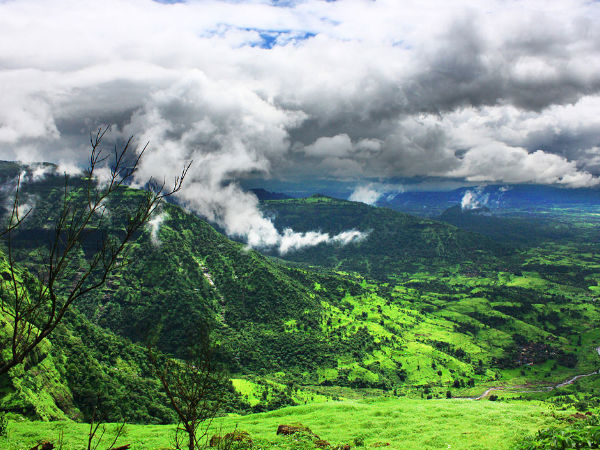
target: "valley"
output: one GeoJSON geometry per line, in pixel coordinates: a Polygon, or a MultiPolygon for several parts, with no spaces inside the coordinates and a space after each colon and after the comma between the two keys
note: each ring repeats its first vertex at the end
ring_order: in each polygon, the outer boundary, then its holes
{"type": "MultiPolygon", "coordinates": [[[[8,435],[0,438],[2,448],[29,450],[40,439],[64,440],[65,450],[83,446],[86,424],[102,409],[109,434],[124,419],[127,432],[117,440],[135,450],[168,448],[176,418],[147,356],[149,341],[160,353],[184,362],[193,348],[209,337],[216,348],[215,358],[228,372],[227,380],[214,388],[223,404],[211,430],[248,430],[257,448],[314,449],[310,438],[295,439],[274,434],[279,424],[301,423],[333,445],[419,449],[516,449],[525,436],[535,436],[537,430],[572,426],[574,413],[596,418],[600,408],[600,255],[598,209],[594,207],[550,208],[529,218],[512,209],[501,216],[452,213],[448,223],[360,203],[316,195],[302,199],[280,198],[265,200],[259,206],[281,232],[289,227],[300,232],[315,230],[332,235],[351,229],[365,234],[364,239],[347,243],[322,244],[281,254],[269,249],[254,250],[221,234],[213,225],[175,204],[164,203],[155,214],[161,217],[159,228],[144,227],[128,245],[127,264],[110,274],[104,285],[83,297],[27,363],[1,378],[0,405],[9,419],[8,435]]],[[[10,250],[24,280],[41,270],[53,213],[52,203],[60,194],[61,176],[25,184],[23,194],[36,199],[36,207],[14,235],[10,250]]],[[[142,192],[125,187],[108,204],[110,234],[126,226],[120,220],[142,192]]],[[[93,252],[95,230],[92,226],[59,286],[66,289],[93,252]]],[[[0,168],[7,180],[22,168],[5,164],[0,168]]],[[[10,273],[6,248],[0,258],[0,273],[10,273]]],[[[9,336],[8,316],[3,316],[3,343],[9,336]]]]}
{"type": "Polygon", "coordinates": [[[600,27],[600,0],[419,0],[0,0],[0,450],[600,450],[600,27]]]}

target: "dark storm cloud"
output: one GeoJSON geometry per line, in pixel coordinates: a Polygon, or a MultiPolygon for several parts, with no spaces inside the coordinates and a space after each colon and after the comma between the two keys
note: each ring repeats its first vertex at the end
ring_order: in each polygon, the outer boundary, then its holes
{"type": "MultiPolygon", "coordinates": [[[[284,7],[261,1],[228,2],[215,0],[168,4],[146,0],[60,1],[23,0],[0,3],[0,153],[3,159],[48,160],[68,165],[85,163],[87,134],[101,123],[113,125],[113,137],[119,140],[136,133],[140,142],[151,141],[151,150],[138,176],[173,176],[189,158],[196,160],[184,197],[196,211],[221,223],[232,234],[244,235],[252,245],[278,245],[286,249],[327,237],[278,234],[270,222],[259,214],[254,197],[243,193],[235,181],[248,176],[351,179],[422,176],[511,183],[530,182],[582,186],[597,185],[599,172],[600,86],[600,33],[594,25],[600,17],[599,4],[574,0],[534,1],[404,1],[291,2],[284,7]]],[[[364,188],[360,198],[374,199],[373,189],[364,188]]]]}
{"type": "Polygon", "coordinates": [[[550,105],[572,103],[585,96],[597,94],[600,90],[600,73],[588,73],[580,65],[584,60],[591,57],[597,62],[598,50],[596,45],[597,33],[578,33],[571,31],[570,27],[585,26],[578,22],[566,27],[548,20],[540,11],[538,20],[534,22],[535,13],[527,27],[500,40],[489,39],[484,26],[480,24],[480,16],[470,14],[452,24],[447,31],[432,42],[421,65],[424,70],[415,77],[407,92],[416,111],[443,112],[466,106],[477,107],[508,103],[523,109],[539,112],[550,105]],[[574,43],[582,46],[576,49],[574,43]]]}

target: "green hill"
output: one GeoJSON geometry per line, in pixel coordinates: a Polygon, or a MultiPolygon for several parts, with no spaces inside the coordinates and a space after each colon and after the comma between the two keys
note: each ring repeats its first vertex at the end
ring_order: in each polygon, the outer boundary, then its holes
{"type": "Polygon", "coordinates": [[[528,247],[540,245],[545,241],[579,240],[585,241],[590,233],[589,227],[587,230],[580,226],[573,226],[572,221],[564,221],[564,217],[560,218],[560,211],[554,211],[550,210],[538,215],[529,214],[525,217],[505,214],[501,216],[485,207],[469,210],[463,210],[460,205],[456,205],[444,211],[438,219],[443,222],[451,224],[464,230],[482,234],[502,243],[513,246],[528,247]]]}
{"type": "Polygon", "coordinates": [[[492,262],[499,255],[504,255],[508,250],[489,239],[477,234],[464,231],[445,223],[417,217],[385,208],[374,207],[361,203],[335,199],[319,195],[308,198],[266,201],[262,205],[263,211],[274,220],[276,227],[280,230],[288,228],[301,232],[318,230],[332,235],[351,229],[369,233],[364,240],[344,246],[323,244],[286,254],[281,257],[289,260],[328,267],[338,270],[353,271],[379,279],[385,279],[398,273],[430,270],[455,264],[465,267],[477,265],[483,262],[492,262]]]}
{"type": "MultiPolygon", "coordinates": [[[[509,253],[484,237],[444,224],[384,209],[322,197],[306,199],[265,202],[264,206],[280,228],[291,226],[300,231],[320,229],[333,234],[353,228],[370,233],[366,240],[345,247],[321,246],[285,256],[290,259],[316,266],[317,271],[263,255],[228,239],[203,220],[174,205],[164,204],[160,228],[144,228],[130,245],[126,264],[111,276],[104,287],[83,298],[72,315],[41,350],[47,365],[26,374],[17,373],[3,383],[5,401],[28,388],[31,400],[43,392],[49,395],[44,413],[29,411],[25,400],[13,404],[13,411],[39,418],[87,417],[98,392],[113,406],[115,421],[122,415],[132,422],[165,422],[171,417],[157,384],[151,377],[142,346],[150,332],[160,330],[159,349],[181,357],[208,326],[214,342],[220,345],[219,357],[235,378],[227,399],[229,411],[257,411],[329,398],[398,395],[436,398],[478,395],[491,385],[535,382],[548,385],[597,368],[594,349],[600,339],[597,332],[600,315],[593,296],[600,261],[592,249],[558,247],[509,253]],[[36,373],[51,373],[54,381],[28,379],[36,373]]],[[[40,266],[39,252],[48,244],[49,226],[61,194],[61,177],[51,177],[25,184],[24,192],[36,205],[14,241],[20,263],[34,274],[40,266]]],[[[124,188],[107,207],[111,220],[108,232],[118,233],[123,224],[119,222],[140,192],[124,188]]],[[[73,264],[73,270],[91,254],[101,231],[91,227],[73,264]]]]}
{"type": "MultiPolygon", "coordinates": [[[[109,420],[119,420],[125,416],[136,422],[169,423],[175,418],[159,389],[159,385],[152,375],[144,349],[99,327],[92,324],[76,310],[71,310],[54,332],[29,355],[23,364],[14,368],[6,375],[0,376],[0,408],[5,411],[26,417],[46,420],[71,419],[90,420],[95,406],[101,407],[109,420]]],[[[5,310],[0,313],[0,340],[4,352],[8,352],[9,334],[12,330],[8,316],[9,311],[5,310]]],[[[8,273],[7,258],[0,251],[0,269],[2,274],[8,273]]],[[[2,297],[12,295],[4,285],[2,292],[2,297]]],[[[27,271],[18,267],[18,277],[24,276],[27,271]]]]}

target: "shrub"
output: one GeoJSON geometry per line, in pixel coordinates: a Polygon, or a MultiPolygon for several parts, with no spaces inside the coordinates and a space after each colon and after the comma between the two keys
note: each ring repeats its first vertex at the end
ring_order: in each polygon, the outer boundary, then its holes
{"type": "Polygon", "coordinates": [[[0,413],[0,436],[5,438],[8,434],[8,420],[5,413],[0,413]]]}
{"type": "Polygon", "coordinates": [[[600,444],[600,421],[597,416],[591,416],[584,420],[581,420],[563,427],[552,427],[538,431],[536,435],[527,437],[520,442],[516,447],[520,450],[559,450],[581,448],[599,448],[600,444]]]}
{"type": "Polygon", "coordinates": [[[364,446],[365,435],[357,435],[353,440],[353,442],[356,447],[360,447],[364,446]]]}

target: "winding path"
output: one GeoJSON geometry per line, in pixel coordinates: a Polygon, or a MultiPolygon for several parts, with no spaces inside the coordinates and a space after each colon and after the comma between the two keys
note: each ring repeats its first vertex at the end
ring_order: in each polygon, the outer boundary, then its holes
{"type": "MultiPolygon", "coordinates": [[[[528,385],[523,385],[490,387],[479,396],[475,397],[456,397],[457,399],[480,400],[486,397],[494,391],[510,390],[518,393],[539,392],[549,391],[569,385],[582,378],[600,374],[600,368],[599,370],[586,374],[577,375],[560,383],[548,386],[540,387],[536,389],[527,389],[528,385]],[[515,389],[526,389],[522,390],[515,391],[515,389]]],[[[595,349],[600,357],[600,346],[595,349]]]]}

